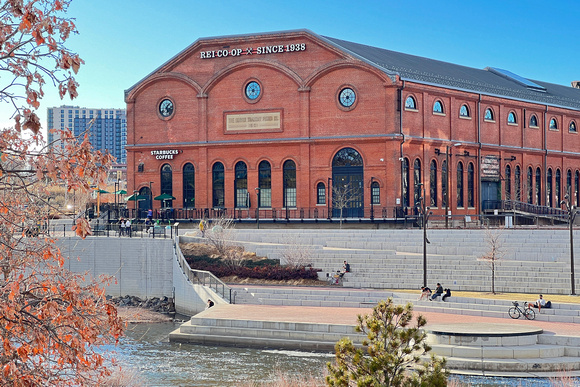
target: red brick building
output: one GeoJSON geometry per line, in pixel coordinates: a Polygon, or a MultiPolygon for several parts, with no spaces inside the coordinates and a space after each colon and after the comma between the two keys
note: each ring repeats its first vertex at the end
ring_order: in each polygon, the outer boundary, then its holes
{"type": "Polygon", "coordinates": [[[176,200],[153,200],[153,207],[241,210],[235,216],[253,216],[259,204],[260,216],[326,218],[328,209],[344,207],[348,216],[391,218],[419,202],[424,187],[426,201],[435,215],[444,215],[446,208],[453,215],[474,215],[504,205],[506,200],[519,201],[543,208],[558,208],[569,186],[575,202],[580,203],[580,145],[577,128],[580,123],[580,89],[530,80],[497,68],[476,69],[316,35],[306,30],[199,39],[126,91],[128,188],[141,194],[140,208],[147,209],[152,199],[166,193],[176,200]]]}

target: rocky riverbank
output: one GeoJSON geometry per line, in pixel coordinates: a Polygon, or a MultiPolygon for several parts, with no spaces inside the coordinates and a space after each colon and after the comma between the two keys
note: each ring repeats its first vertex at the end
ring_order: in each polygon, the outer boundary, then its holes
{"type": "Polygon", "coordinates": [[[164,322],[173,321],[175,316],[175,310],[173,300],[166,297],[160,298],[153,298],[144,300],[134,296],[126,296],[122,297],[107,297],[111,302],[117,306],[118,314],[125,322],[132,323],[155,322],[164,322]]]}

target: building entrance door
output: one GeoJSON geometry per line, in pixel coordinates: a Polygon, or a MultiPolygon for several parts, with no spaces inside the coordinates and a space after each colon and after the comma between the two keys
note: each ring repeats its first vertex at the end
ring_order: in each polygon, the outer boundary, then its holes
{"type": "Polygon", "coordinates": [[[364,217],[364,202],[363,163],[362,158],[358,152],[351,148],[342,148],[335,156],[333,160],[332,179],[332,213],[333,217],[340,217],[342,212],[342,217],[364,217]]]}
{"type": "Polygon", "coordinates": [[[500,183],[495,181],[481,181],[481,193],[482,207],[482,211],[493,209],[499,209],[501,206],[500,183]]]}

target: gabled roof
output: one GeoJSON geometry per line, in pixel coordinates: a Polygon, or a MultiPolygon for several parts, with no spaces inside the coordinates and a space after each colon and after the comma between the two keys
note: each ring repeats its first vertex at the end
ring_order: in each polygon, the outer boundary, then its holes
{"type": "Polygon", "coordinates": [[[388,50],[328,37],[322,37],[344,51],[352,53],[368,63],[389,73],[396,73],[404,80],[495,96],[575,109],[580,111],[580,89],[535,80],[531,81],[544,89],[527,86],[520,81],[517,76],[512,78],[501,73],[492,68],[478,69],[388,50]]]}
{"type": "Polygon", "coordinates": [[[125,95],[146,79],[186,53],[202,42],[223,39],[241,38],[245,37],[250,38],[272,35],[305,33],[325,42],[339,50],[371,65],[393,78],[397,75],[403,80],[493,96],[580,110],[580,89],[534,80],[528,80],[507,71],[493,68],[478,69],[375,47],[318,35],[307,29],[215,37],[200,38],[134,85],[125,91],[125,95]]]}

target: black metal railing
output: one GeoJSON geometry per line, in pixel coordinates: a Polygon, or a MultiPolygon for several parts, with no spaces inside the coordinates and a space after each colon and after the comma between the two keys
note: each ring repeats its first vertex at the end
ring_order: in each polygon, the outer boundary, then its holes
{"type": "Polygon", "coordinates": [[[175,249],[178,262],[183,272],[191,284],[197,284],[208,287],[214,291],[230,303],[232,303],[232,289],[210,272],[201,270],[191,269],[184,257],[179,246],[179,240],[177,240],[175,244],[175,249]]]}
{"type": "Polygon", "coordinates": [[[522,213],[526,213],[538,216],[542,216],[552,218],[561,219],[562,221],[566,221],[568,215],[567,211],[560,208],[530,204],[530,203],[512,200],[487,200],[482,202],[482,210],[484,211],[497,210],[503,212],[512,212],[516,211],[522,213]]]}

